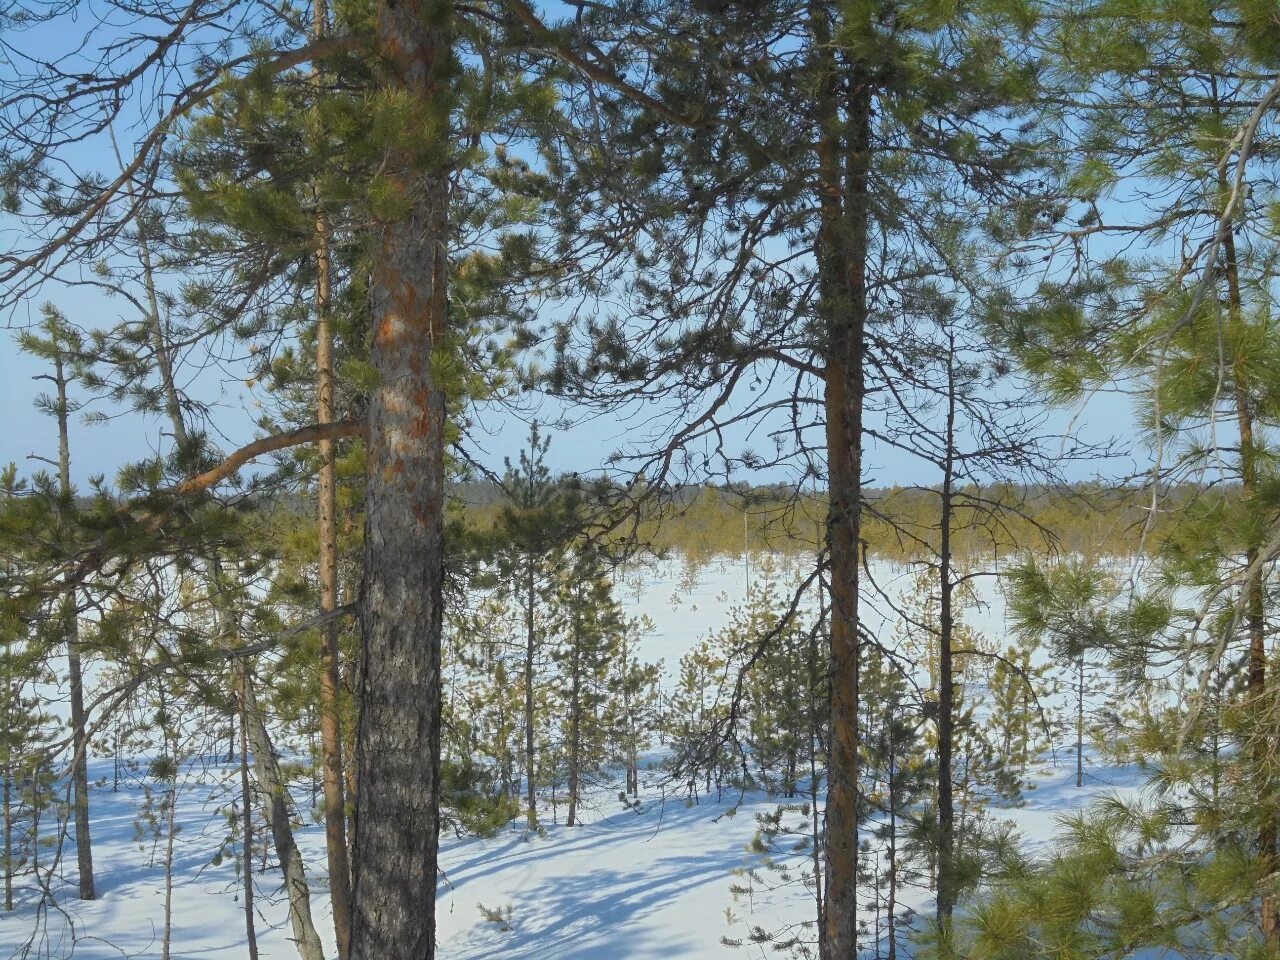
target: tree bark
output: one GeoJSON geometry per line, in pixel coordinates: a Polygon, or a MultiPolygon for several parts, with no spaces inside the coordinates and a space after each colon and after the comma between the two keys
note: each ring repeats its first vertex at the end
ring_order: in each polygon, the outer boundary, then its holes
{"type": "Polygon", "coordinates": [[[69,596],[65,602],[71,625],[68,630],[68,663],[74,755],[72,769],[75,817],[79,898],[83,900],[95,900],[96,894],[90,827],[89,785],[87,772],[88,750],[81,661],[74,599],[69,596]]]}
{"type": "Polygon", "coordinates": [[[1083,652],[1077,658],[1077,706],[1076,729],[1076,786],[1079,788],[1083,786],[1083,756],[1084,722],[1085,670],[1085,662],[1083,652]]]}
{"type": "MultiPolygon", "coordinates": [[[[340,630],[335,620],[323,629],[320,671],[320,726],[323,763],[324,816],[329,876],[328,880],[339,960],[348,960],[350,946],[351,888],[345,817],[346,813],[340,716],[340,630]]],[[[316,378],[317,422],[322,425],[334,422],[333,333],[331,311],[331,241],[328,221],[322,209],[317,215],[315,227],[316,285],[316,378]]],[[[335,445],[333,438],[325,437],[319,441],[318,512],[319,542],[319,598],[321,615],[338,607],[338,578],[335,445]]],[[[313,0],[313,40],[324,39],[326,19],[326,0],[313,0]]],[[[312,78],[319,85],[318,67],[312,78]]]]}
{"type": "MultiPolygon", "coordinates": [[[[247,669],[241,665],[238,687],[242,741],[242,771],[246,745],[252,751],[255,774],[264,793],[264,808],[284,877],[294,938],[302,960],[323,960],[323,950],[311,916],[309,890],[301,857],[293,836],[287,800],[287,785],[280,770],[265,722],[256,702],[247,669]]],[[[173,355],[161,322],[152,263],[145,235],[140,234],[139,241],[148,298],[149,333],[161,375],[166,411],[180,449],[190,438],[173,375],[173,355]]],[[[209,559],[209,582],[220,634],[228,636],[234,625],[234,616],[222,596],[222,568],[220,558],[215,555],[209,559]]],[[[244,862],[246,897],[252,896],[250,822],[246,814],[244,862]]],[[[252,930],[252,915],[248,914],[246,919],[252,952],[256,952],[256,938],[252,930]]],[[[212,471],[201,476],[207,478],[218,471],[212,471]]]]}
{"type": "Polygon", "coordinates": [[[242,684],[239,698],[240,704],[239,728],[240,744],[240,772],[242,792],[242,863],[246,935],[249,960],[257,960],[258,954],[254,916],[254,893],[252,873],[253,835],[252,810],[252,794],[248,767],[249,761],[249,749],[246,716],[247,712],[245,692],[248,680],[246,671],[242,671],[242,684]]]}
{"type": "MultiPolygon", "coordinates": [[[[13,830],[14,822],[12,804],[12,795],[13,769],[11,759],[7,758],[5,766],[0,774],[3,778],[3,788],[2,805],[4,840],[4,896],[6,913],[13,911],[13,830]]],[[[13,748],[8,744],[9,731],[6,729],[6,753],[13,748]]]]}
{"type": "Polygon", "coordinates": [[[956,898],[954,870],[954,806],[952,768],[954,732],[954,678],[952,653],[954,628],[951,530],[953,514],[956,400],[954,337],[951,337],[948,358],[947,411],[943,479],[940,508],[939,586],[940,591],[938,705],[938,816],[939,838],[937,918],[940,925],[950,923],[956,898]]]}
{"type": "Polygon", "coordinates": [[[568,770],[568,779],[567,788],[568,794],[567,827],[575,826],[581,783],[581,638],[578,631],[577,619],[578,613],[574,611],[574,634],[571,640],[574,646],[571,657],[571,683],[569,709],[570,715],[568,770]]]}
{"type": "Polygon", "coordinates": [[[523,680],[524,706],[526,803],[527,828],[534,831],[538,824],[536,808],[535,711],[534,679],[536,643],[535,624],[535,592],[534,559],[531,555],[527,560],[525,621],[526,643],[523,680]]]}
{"type": "MultiPolygon", "coordinates": [[[[407,215],[383,226],[376,245],[371,290],[372,366],[378,380],[370,398],[368,421],[365,548],[360,606],[363,649],[360,707],[356,749],[358,794],[353,861],[352,960],[428,960],[434,956],[439,812],[445,419],[445,395],[437,372],[445,356],[448,187],[446,145],[415,142],[390,145],[383,175],[408,206],[407,215]],[[424,161],[423,151],[440,154],[424,161]]],[[[383,0],[378,9],[377,42],[387,88],[412,100],[442,134],[448,130],[452,6],[445,0],[383,0]]]]}
{"type": "Polygon", "coordinates": [[[632,798],[638,798],[638,736],[633,694],[629,680],[630,672],[630,632],[629,627],[623,634],[621,652],[621,671],[624,715],[626,719],[627,791],[632,798]]]}
{"type": "Polygon", "coordinates": [[[887,788],[889,808],[888,883],[888,892],[886,904],[887,960],[897,960],[896,926],[897,886],[897,842],[898,820],[895,768],[896,758],[896,746],[891,735],[890,740],[887,788]]]}
{"type": "MultiPolygon", "coordinates": [[[[61,605],[62,624],[65,630],[72,730],[73,737],[72,778],[77,857],[79,899],[92,901],[96,896],[92,853],[87,766],[89,761],[79,636],[79,625],[74,588],[64,596],[61,605]]],[[[50,333],[55,347],[55,380],[57,392],[57,418],[59,434],[59,493],[66,510],[72,507],[72,491],[70,477],[68,382],[57,331],[51,328],[50,333]]]]}
{"type": "Polygon", "coordinates": [[[857,954],[857,887],[859,788],[859,556],[865,333],[867,314],[866,265],[869,220],[868,187],[870,157],[871,81],[857,62],[848,66],[845,77],[839,77],[826,13],[816,4],[811,14],[814,47],[822,90],[818,104],[818,152],[820,217],[818,263],[822,319],[825,332],[825,403],[829,504],[827,539],[831,575],[830,736],[825,843],[826,866],[823,929],[819,947],[821,960],[851,960],[857,954]],[[846,97],[843,123],[838,104],[846,97]]]}
{"type": "Polygon", "coordinates": [[[175,844],[177,788],[179,769],[175,743],[170,758],[173,764],[167,802],[166,829],[166,847],[164,877],[164,914],[161,956],[163,960],[170,960],[171,954],[173,923],[173,871],[175,844]]]}
{"type": "MultiPolygon", "coordinates": [[[[825,929],[824,883],[822,830],[823,820],[820,812],[821,778],[819,771],[819,754],[823,747],[822,729],[823,699],[826,692],[825,662],[822,657],[819,643],[818,628],[810,629],[808,641],[808,681],[809,707],[807,711],[809,724],[809,770],[810,774],[809,795],[810,806],[811,856],[815,918],[820,932],[825,929]]],[[[818,626],[826,622],[828,610],[820,591],[818,626]]],[[[826,956],[822,938],[819,936],[819,956],[826,956]]]]}
{"type": "Polygon", "coordinates": [[[153,263],[146,233],[147,220],[144,214],[138,234],[139,253],[147,299],[149,335],[161,380],[166,415],[174,429],[174,439],[181,451],[189,456],[190,452],[182,449],[187,445],[188,437],[180,397],[173,374],[173,357],[161,317],[153,263]]]}
{"type": "Polygon", "coordinates": [[[247,669],[242,664],[241,688],[244,701],[243,710],[256,777],[263,794],[263,807],[283,874],[293,935],[301,960],[324,960],[323,949],[311,915],[309,888],[301,855],[297,847],[292,830],[288,785],[279,764],[263,714],[257,701],[247,669]]]}

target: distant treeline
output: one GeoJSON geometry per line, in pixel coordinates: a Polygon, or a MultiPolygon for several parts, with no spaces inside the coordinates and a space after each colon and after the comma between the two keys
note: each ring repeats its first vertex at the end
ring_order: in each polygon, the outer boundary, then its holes
{"type": "MultiPolygon", "coordinates": [[[[1106,486],[1085,483],[1062,487],[1030,487],[1010,484],[962,488],[952,522],[952,549],[958,557],[1002,556],[1026,550],[1054,550],[1086,557],[1125,556],[1158,551],[1170,531],[1169,519],[1194,505],[1206,506],[1208,500],[1234,497],[1233,488],[1171,487],[1161,491],[1154,514],[1152,492],[1147,488],[1106,486]]],[[[654,549],[679,552],[696,560],[765,550],[785,553],[812,552],[821,538],[827,510],[826,495],[775,486],[687,486],[653,499],[635,533],[654,549]]],[[[861,535],[871,555],[896,559],[916,559],[937,552],[940,538],[939,491],[925,487],[891,487],[868,490],[861,535]]],[[[503,493],[496,484],[473,482],[454,487],[469,526],[480,530],[491,527],[503,506],[503,493]]]]}

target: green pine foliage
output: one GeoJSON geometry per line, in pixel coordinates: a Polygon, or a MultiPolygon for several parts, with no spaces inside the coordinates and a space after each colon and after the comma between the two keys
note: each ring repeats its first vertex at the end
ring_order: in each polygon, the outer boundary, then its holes
{"type": "Polygon", "coordinates": [[[59,726],[39,688],[55,680],[46,658],[45,646],[25,622],[6,611],[0,613],[0,814],[4,836],[0,837],[0,864],[3,868],[3,898],[5,911],[13,910],[19,901],[26,901],[47,878],[38,872],[41,839],[56,835],[58,788],[57,754],[54,745],[59,738],[59,726]]]}
{"type": "Polygon", "coordinates": [[[1064,820],[1054,851],[1039,864],[1011,863],[998,891],[972,908],[923,955],[978,960],[1011,960],[1015,957],[1091,960],[1101,957],[1137,958],[1152,950],[1187,957],[1227,956],[1255,960],[1272,956],[1249,926],[1259,875],[1257,860],[1239,845],[1226,843],[1204,859],[1188,859],[1181,851],[1169,809],[1133,807],[1114,800],[1064,820]]]}
{"type": "Polygon", "coordinates": [[[823,627],[805,607],[805,583],[783,576],[767,556],[756,572],[757,579],[744,604],[731,610],[726,625],[702,641],[680,660],[677,685],[668,698],[666,714],[667,739],[672,751],[671,766],[693,802],[714,789],[718,798],[726,788],[760,790],[789,799],[796,798],[802,780],[811,776],[815,754],[810,731],[820,712],[825,680],[820,665],[820,635],[823,627]]]}

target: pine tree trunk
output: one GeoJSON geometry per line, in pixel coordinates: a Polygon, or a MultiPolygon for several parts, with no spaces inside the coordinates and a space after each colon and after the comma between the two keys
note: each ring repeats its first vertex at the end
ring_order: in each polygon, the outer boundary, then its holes
{"type": "MultiPolygon", "coordinates": [[[[61,613],[67,652],[71,718],[73,739],[72,778],[78,873],[79,899],[95,900],[95,887],[90,829],[89,788],[87,770],[88,758],[81,658],[79,648],[79,627],[75,596],[73,590],[63,598],[61,613]]],[[[55,380],[57,391],[57,417],[59,433],[59,492],[65,508],[72,508],[72,490],[70,480],[69,417],[67,382],[60,346],[55,356],[55,380]]]]}
{"type": "Polygon", "coordinates": [[[863,361],[867,304],[866,275],[871,109],[870,78],[855,64],[845,79],[838,76],[826,12],[816,5],[811,13],[814,46],[822,92],[818,102],[820,218],[818,266],[822,317],[826,336],[825,410],[829,492],[828,541],[831,589],[831,719],[826,826],[826,883],[824,927],[819,946],[821,960],[852,960],[857,952],[857,902],[859,737],[859,543],[861,499],[861,450],[864,385],[863,361]],[[842,124],[838,104],[841,94],[848,98],[842,124]]]}
{"type": "Polygon", "coordinates": [[[166,850],[164,874],[164,916],[162,938],[162,960],[170,960],[172,937],[173,903],[173,869],[175,842],[177,789],[179,768],[176,739],[170,746],[170,760],[172,764],[172,771],[167,801],[166,834],[166,850]]]}
{"type": "Polygon", "coordinates": [[[532,557],[529,557],[526,579],[526,598],[525,619],[526,641],[523,682],[524,686],[525,777],[526,781],[526,812],[528,829],[532,831],[537,828],[535,776],[536,772],[535,751],[535,701],[534,690],[535,650],[535,583],[532,557]]]}
{"type": "Polygon", "coordinates": [[[314,726],[316,717],[312,716],[309,720],[309,726],[313,727],[308,732],[308,750],[311,761],[309,774],[311,782],[310,793],[310,805],[313,809],[318,808],[320,803],[321,779],[317,772],[323,764],[323,757],[317,749],[314,726]]]}
{"type": "Polygon", "coordinates": [[[410,99],[441,132],[439,144],[391,144],[382,177],[410,208],[406,216],[382,226],[375,253],[371,292],[372,366],[378,380],[370,398],[368,420],[365,549],[360,607],[363,648],[357,745],[357,809],[353,855],[352,960],[429,960],[434,956],[439,810],[444,487],[445,483],[445,385],[437,377],[446,353],[448,208],[447,133],[449,125],[452,7],[446,0],[384,0],[378,6],[377,41],[387,89],[410,99]]]}
{"type": "MultiPolygon", "coordinates": [[[[13,772],[11,763],[7,763],[3,772],[3,800],[4,858],[4,879],[5,909],[7,913],[13,911],[13,828],[14,824],[11,793],[12,789],[13,772]]],[[[6,733],[6,750],[12,749],[7,744],[7,730],[6,733]]]]}
{"type": "Polygon", "coordinates": [[[940,602],[939,637],[938,765],[937,778],[939,833],[937,918],[940,925],[950,922],[956,897],[954,870],[954,804],[952,771],[954,732],[954,690],[953,647],[954,631],[951,529],[953,517],[956,393],[954,373],[955,345],[952,337],[948,359],[948,400],[940,524],[939,577],[940,602]]]}
{"type": "MultiPolygon", "coordinates": [[[[1022,682],[1022,709],[1019,719],[1019,731],[1023,769],[1030,763],[1030,733],[1033,720],[1031,713],[1030,694],[1028,688],[1028,681],[1022,682]]],[[[1029,677],[1030,662],[1028,657],[1026,664],[1029,677]]]]}
{"type": "Polygon", "coordinates": [[[324,960],[322,945],[312,918],[309,889],[302,859],[293,835],[288,784],[281,769],[246,667],[242,666],[241,688],[244,700],[244,715],[255,772],[263,797],[263,807],[278,859],[283,873],[293,937],[301,960],[324,960]]]}
{"type": "Polygon", "coordinates": [[[252,794],[248,766],[249,749],[246,716],[246,701],[244,685],[247,681],[247,672],[243,672],[241,692],[239,697],[240,773],[242,792],[242,860],[244,904],[247,944],[249,960],[257,960],[258,954],[254,916],[254,893],[252,873],[253,835],[252,810],[252,794]]]}
{"type": "MultiPolygon", "coordinates": [[[[1255,714],[1261,716],[1269,709],[1266,678],[1265,612],[1265,593],[1262,570],[1248,576],[1244,587],[1245,621],[1249,642],[1247,689],[1255,714]]],[[[1247,367],[1238,351],[1233,360],[1232,374],[1240,448],[1241,493],[1247,503],[1257,496],[1258,474],[1256,459],[1254,417],[1249,401],[1250,379],[1247,367]]],[[[1228,230],[1224,240],[1224,263],[1228,289],[1229,316],[1233,326],[1243,323],[1243,306],[1234,233],[1228,230]]],[[[1273,952],[1280,953],[1280,900],[1275,893],[1265,893],[1262,898],[1259,922],[1264,941],[1273,952]]],[[[1273,818],[1261,828],[1259,838],[1259,853],[1262,864],[1268,875],[1277,868],[1277,832],[1273,818]]],[[[1260,781],[1259,790],[1264,794],[1270,793],[1264,774],[1274,746],[1255,731],[1253,753],[1260,781]]],[[[1245,554],[1246,568],[1252,568],[1258,558],[1258,547],[1251,544],[1245,554]]]]}
{"type": "Polygon", "coordinates": [[[567,798],[567,826],[572,827],[576,825],[576,815],[580,792],[581,766],[581,675],[580,652],[578,648],[579,638],[575,635],[573,639],[574,647],[571,666],[571,685],[569,709],[570,716],[567,798]]]}
{"type": "Polygon", "coordinates": [[[79,894],[80,900],[95,900],[96,894],[90,828],[89,784],[88,777],[88,741],[85,733],[86,727],[81,660],[78,650],[78,630],[75,624],[74,599],[67,598],[72,625],[68,638],[68,664],[74,756],[72,765],[79,894]]]}
{"type": "MultiPolygon", "coordinates": [[[[352,868],[353,912],[354,910],[354,856],[353,851],[357,817],[359,809],[357,785],[357,763],[348,761],[345,765],[345,796],[349,812],[347,833],[348,851],[348,861],[352,868]]],[[[353,702],[358,702],[360,685],[361,665],[360,658],[350,658],[346,664],[342,676],[343,687],[353,702]]],[[[358,730],[350,728],[343,733],[344,757],[355,757],[358,730]]]]}
{"type": "Polygon", "coordinates": [[[186,447],[188,437],[182,407],[173,372],[173,357],[169,342],[166,337],[160,309],[152,258],[144,225],[138,232],[139,255],[143,271],[143,279],[147,297],[149,333],[158,371],[160,373],[165,412],[174,430],[174,439],[180,448],[186,447]]]}
{"type": "MultiPolygon", "coordinates": [[[[815,914],[818,931],[824,930],[824,889],[822,823],[822,816],[819,810],[820,796],[819,752],[821,748],[821,720],[820,705],[825,689],[823,682],[824,665],[820,654],[817,628],[809,632],[808,666],[809,682],[808,686],[809,700],[808,718],[809,722],[809,770],[810,774],[809,797],[810,804],[811,856],[815,914]]],[[[824,601],[820,598],[819,625],[827,620],[827,612],[824,601]]]]}
{"type": "Polygon", "coordinates": [[[1084,728],[1084,698],[1085,672],[1084,657],[1082,653],[1077,660],[1077,706],[1076,729],[1076,787],[1083,787],[1083,750],[1084,728]]]}
{"type": "MultiPolygon", "coordinates": [[[[324,814],[330,893],[339,960],[347,960],[350,946],[351,902],[350,868],[347,851],[342,745],[340,722],[340,632],[337,622],[330,620],[323,629],[320,671],[320,725],[323,762],[324,814]]],[[[331,314],[331,246],[328,220],[322,212],[317,215],[315,227],[317,340],[316,345],[316,367],[317,423],[332,423],[335,418],[334,400],[333,333],[331,314]]],[[[338,607],[338,578],[335,445],[331,438],[319,441],[318,509],[320,614],[330,613],[338,607]]],[[[326,0],[313,0],[313,37],[318,40],[325,36],[326,0]]]]}
{"type": "Polygon", "coordinates": [[[624,701],[624,712],[626,719],[627,751],[627,791],[633,799],[638,798],[638,735],[633,693],[630,688],[629,676],[630,668],[630,645],[629,632],[623,634],[622,651],[622,666],[621,673],[623,680],[622,685],[624,701]]]}
{"type": "MultiPolygon", "coordinates": [[[[42,773],[38,766],[33,764],[31,768],[32,789],[31,810],[31,823],[26,842],[30,844],[32,871],[39,883],[40,857],[40,828],[42,805],[39,801],[39,792],[41,788],[40,779],[42,773]]],[[[49,894],[45,885],[41,884],[42,890],[41,903],[47,902],[49,894]]]]}
{"type": "Polygon", "coordinates": [[[896,947],[897,856],[897,806],[894,750],[895,746],[890,739],[890,751],[887,786],[889,798],[889,830],[888,895],[886,905],[886,921],[888,945],[887,960],[897,960],[896,947]]]}

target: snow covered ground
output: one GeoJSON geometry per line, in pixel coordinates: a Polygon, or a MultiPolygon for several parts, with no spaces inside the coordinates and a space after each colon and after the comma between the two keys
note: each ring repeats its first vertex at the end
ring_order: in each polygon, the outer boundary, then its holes
{"type": "MultiPolygon", "coordinates": [[[[614,784],[593,789],[580,827],[548,826],[543,835],[528,835],[519,821],[489,840],[443,838],[438,916],[440,957],[461,960],[506,956],[531,960],[641,960],[759,957],[759,948],[735,950],[722,944],[721,937],[743,937],[749,924],[772,928],[809,916],[811,905],[798,890],[781,895],[761,889],[738,901],[729,892],[737,870],[748,866],[757,813],[772,811],[780,801],[736,793],[691,806],[662,785],[661,772],[648,770],[638,811],[621,804],[614,784]]],[[[66,898],[55,907],[41,904],[38,890],[22,887],[13,914],[0,914],[0,956],[101,958],[160,957],[164,908],[163,851],[138,823],[146,802],[142,777],[112,790],[108,781],[98,787],[92,800],[94,852],[100,900],[88,903],[66,898]]],[[[218,806],[232,801],[234,770],[212,770],[182,793],[176,848],[172,958],[244,958],[245,926],[234,849],[221,859],[214,858],[229,830],[218,806]]],[[[657,626],[643,656],[666,661],[669,670],[696,639],[724,621],[725,611],[744,596],[744,571],[740,562],[706,569],[686,596],[677,564],[646,572],[635,587],[620,582],[618,592],[632,612],[646,612],[657,626]]],[[[1142,782],[1136,771],[1090,768],[1087,786],[1077,790],[1070,754],[1059,752],[1059,764],[1038,767],[1021,806],[994,811],[1014,824],[1031,846],[1046,841],[1060,815],[1112,790],[1132,791],[1142,782]]],[[[276,872],[256,875],[260,957],[295,958],[276,872]]],[[[309,872],[317,924],[333,949],[324,876],[323,832],[311,824],[298,834],[309,872]]],[[[1004,611],[994,593],[987,607],[968,618],[983,630],[999,635],[1004,611]]],[[[907,571],[882,568],[890,596],[910,581],[907,571]]],[[[74,848],[63,851],[66,879],[74,881],[74,848]]],[[[90,776],[109,779],[112,763],[97,761],[90,776]]],[[[904,896],[906,906],[927,907],[924,892],[904,896]]]]}

